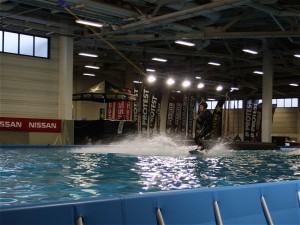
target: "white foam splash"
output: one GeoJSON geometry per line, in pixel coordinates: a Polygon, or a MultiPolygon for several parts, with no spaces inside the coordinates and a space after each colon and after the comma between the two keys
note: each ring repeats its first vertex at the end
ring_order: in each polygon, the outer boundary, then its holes
{"type": "Polygon", "coordinates": [[[83,147],[71,150],[71,152],[76,153],[96,153],[100,154],[115,153],[130,155],[151,155],[174,156],[185,156],[189,155],[188,151],[192,149],[196,148],[196,146],[186,145],[179,141],[175,141],[171,138],[165,135],[156,135],[150,138],[139,136],[129,137],[125,140],[121,141],[108,145],[95,145],[83,147]]]}
{"type": "Polygon", "coordinates": [[[221,143],[218,143],[211,148],[212,149],[207,150],[205,154],[203,155],[206,157],[212,157],[225,156],[229,154],[232,154],[233,150],[231,150],[226,147],[226,143],[219,142],[221,143]]]}

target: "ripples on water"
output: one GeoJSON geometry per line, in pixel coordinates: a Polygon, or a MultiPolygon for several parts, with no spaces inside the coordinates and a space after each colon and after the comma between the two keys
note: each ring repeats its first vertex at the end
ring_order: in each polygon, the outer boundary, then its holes
{"type": "Polygon", "coordinates": [[[0,149],[0,167],[1,177],[0,197],[1,205],[11,205],[25,203],[32,203],[68,200],[91,197],[104,196],[117,196],[121,194],[138,193],[195,188],[202,188],[233,185],[300,179],[300,155],[291,155],[281,151],[235,151],[216,149],[203,156],[191,156],[187,154],[188,147],[171,146],[176,153],[171,156],[164,154],[151,155],[151,149],[149,154],[139,155],[111,153],[105,153],[101,150],[97,151],[97,147],[90,149],[65,150],[61,149],[36,149],[32,150],[26,149],[22,150],[0,149]]]}

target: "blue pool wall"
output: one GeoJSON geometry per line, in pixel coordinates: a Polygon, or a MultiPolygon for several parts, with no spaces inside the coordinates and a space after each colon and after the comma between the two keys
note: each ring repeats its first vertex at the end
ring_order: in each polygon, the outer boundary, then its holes
{"type": "Polygon", "coordinates": [[[272,224],[300,225],[300,180],[293,181],[285,181],[225,187],[195,189],[159,192],[143,194],[135,194],[111,198],[98,198],[45,204],[3,207],[0,211],[0,225],[51,225],[55,224],[68,225],[106,225],[110,224],[121,225],[179,225],[188,224],[193,225],[197,224],[210,225],[228,224],[232,225],[253,224],[269,225],[272,224]]]}

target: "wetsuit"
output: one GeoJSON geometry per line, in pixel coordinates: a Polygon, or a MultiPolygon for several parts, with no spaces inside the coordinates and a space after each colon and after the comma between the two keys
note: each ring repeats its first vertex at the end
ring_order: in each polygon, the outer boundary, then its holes
{"type": "Polygon", "coordinates": [[[197,125],[201,127],[201,129],[199,133],[197,134],[196,135],[194,139],[197,145],[202,145],[202,138],[210,138],[208,137],[210,133],[211,132],[213,127],[212,122],[213,117],[211,112],[210,111],[205,109],[204,111],[199,113],[198,115],[199,117],[197,120],[197,125]]]}

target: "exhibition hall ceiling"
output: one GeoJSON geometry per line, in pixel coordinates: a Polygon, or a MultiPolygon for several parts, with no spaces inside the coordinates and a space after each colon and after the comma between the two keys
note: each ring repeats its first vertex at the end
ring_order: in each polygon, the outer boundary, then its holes
{"type": "MultiPolygon", "coordinates": [[[[273,96],[279,98],[300,97],[299,87],[289,86],[293,83],[300,84],[300,58],[295,56],[300,55],[300,0],[113,0],[109,1],[93,0],[0,0],[1,28],[6,30],[49,37],[58,36],[66,36],[74,38],[74,76],[82,76],[82,72],[91,72],[98,76],[118,74],[125,77],[129,70],[139,75],[137,77],[141,82],[148,74],[147,69],[154,69],[157,77],[157,83],[164,83],[167,78],[171,76],[179,83],[186,79],[191,80],[192,84],[191,88],[197,90],[197,84],[202,81],[205,85],[202,91],[210,95],[216,94],[215,87],[220,83],[227,89],[234,85],[240,89],[232,94],[238,97],[252,96],[261,97],[263,84],[263,76],[268,76],[273,72],[273,96]],[[92,28],[76,23],[77,18],[102,24],[101,28],[92,28]],[[90,58],[79,56],[79,52],[87,52],[97,54],[98,58],[90,58]],[[87,64],[99,66],[100,70],[95,70],[84,68],[87,64]],[[193,47],[176,43],[178,40],[192,43],[193,47]],[[242,51],[247,48],[256,51],[257,55],[242,51]],[[166,62],[153,61],[154,57],[166,59],[166,62]],[[265,74],[257,74],[253,71],[265,72],[265,74]],[[209,64],[211,62],[218,63],[218,66],[209,64]]],[[[182,89],[178,84],[174,89],[182,89]]]]}

